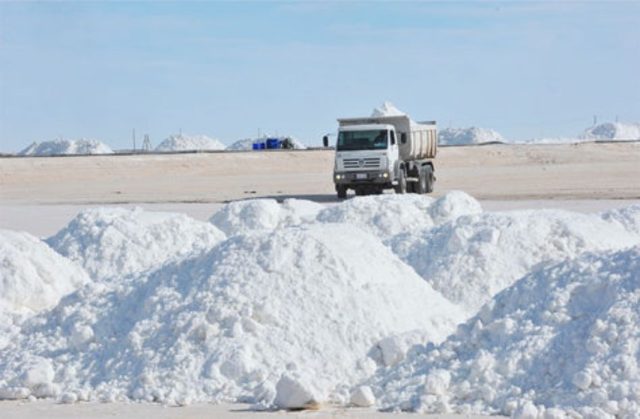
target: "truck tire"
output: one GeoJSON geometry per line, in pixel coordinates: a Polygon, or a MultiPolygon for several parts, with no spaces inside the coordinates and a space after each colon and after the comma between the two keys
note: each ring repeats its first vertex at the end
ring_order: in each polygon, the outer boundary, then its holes
{"type": "Polygon", "coordinates": [[[337,195],[339,199],[345,199],[347,195],[347,189],[345,186],[339,185],[336,187],[337,193],[337,195]]]}
{"type": "Polygon", "coordinates": [[[427,170],[420,170],[419,173],[419,177],[418,175],[419,180],[417,184],[417,193],[420,194],[426,194],[428,191],[427,186],[428,177],[427,170]]]}
{"type": "Polygon", "coordinates": [[[434,188],[434,183],[435,179],[433,169],[430,165],[425,168],[425,182],[426,188],[425,193],[429,193],[433,192],[434,188]]]}
{"type": "Polygon", "coordinates": [[[414,182],[407,182],[407,186],[406,187],[407,193],[417,193],[418,183],[414,182]]]}
{"type": "Polygon", "coordinates": [[[396,193],[399,194],[405,194],[407,191],[407,184],[406,177],[405,173],[403,169],[400,169],[399,174],[398,183],[394,188],[396,193]]]}

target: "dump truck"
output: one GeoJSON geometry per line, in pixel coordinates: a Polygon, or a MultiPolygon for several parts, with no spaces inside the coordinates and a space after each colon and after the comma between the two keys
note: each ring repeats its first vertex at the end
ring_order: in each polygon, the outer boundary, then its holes
{"type": "Polygon", "coordinates": [[[435,169],[433,161],[437,152],[437,126],[435,121],[415,122],[405,115],[371,117],[338,119],[339,127],[336,148],[334,170],[334,182],[338,198],[345,198],[349,189],[354,190],[356,195],[379,194],[386,189],[394,189],[396,193],[432,193],[435,180],[435,169]]]}

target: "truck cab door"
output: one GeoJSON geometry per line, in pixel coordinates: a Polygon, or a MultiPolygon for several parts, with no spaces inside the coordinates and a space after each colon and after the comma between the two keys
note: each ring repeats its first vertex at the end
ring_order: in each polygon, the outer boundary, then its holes
{"type": "Polygon", "coordinates": [[[398,140],[396,136],[395,130],[389,130],[389,145],[387,158],[388,160],[388,167],[391,171],[394,168],[395,164],[399,157],[398,140]]]}

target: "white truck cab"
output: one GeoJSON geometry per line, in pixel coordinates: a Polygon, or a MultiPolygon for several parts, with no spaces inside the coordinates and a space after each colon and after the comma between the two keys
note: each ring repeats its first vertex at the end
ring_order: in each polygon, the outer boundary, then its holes
{"type": "Polygon", "coordinates": [[[373,193],[379,194],[385,189],[394,188],[399,194],[407,191],[424,193],[429,192],[435,179],[433,175],[433,162],[422,158],[435,156],[435,146],[437,139],[435,123],[419,124],[412,121],[406,116],[387,116],[366,118],[340,119],[336,148],[334,172],[334,181],[339,198],[345,198],[348,189],[353,189],[358,196],[373,193]]]}

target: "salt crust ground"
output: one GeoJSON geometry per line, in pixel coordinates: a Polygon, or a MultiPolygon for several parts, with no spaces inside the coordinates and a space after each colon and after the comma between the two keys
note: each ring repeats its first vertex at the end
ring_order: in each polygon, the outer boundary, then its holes
{"type": "MultiPolygon", "coordinates": [[[[4,416],[14,419],[84,419],[88,418],[95,419],[119,417],[130,418],[179,419],[200,419],[204,418],[227,419],[258,418],[312,418],[323,419],[348,418],[371,419],[397,418],[418,419],[475,419],[484,418],[488,416],[474,415],[441,414],[437,415],[395,412],[380,412],[373,409],[355,408],[340,408],[325,406],[320,410],[314,411],[302,411],[298,412],[281,410],[275,411],[258,411],[252,410],[250,405],[242,404],[196,404],[175,408],[162,405],[146,403],[94,403],[60,404],[49,401],[20,402],[10,401],[2,401],[0,405],[0,411],[4,416]]],[[[492,419],[499,419],[495,415],[492,419]]]]}
{"type": "MultiPolygon", "coordinates": [[[[341,278],[337,273],[346,271],[351,275],[338,280],[337,290],[344,289],[344,282],[370,281],[357,276],[364,266],[344,257],[358,247],[372,279],[380,276],[380,272],[406,272],[396,276],[410,278],[414,272],[388,250],[393,249],[420,273],[420,266],[398,244],[418,237],[413,246],[418,249],[429,245],[430,241],[422,242],[428,234],[439,231],[438,237],[450,237],[442,242],[451,254],[442,254],[433,259],[450,258],[452,270],[461,272],[473,286],[460,288],[448,297],[455,302],[465,301],[466,293],[490,300],[493,294],[514,282],[518,286],[518,277],[504,279],[503,271],[522,269],[526,272],[536,272],[564,258],[576,258],[588,251],[602,252],[623,248],[639,241],[640,207],[635,207],[589,216],[557,211],[510,213],[505,219],[505,214],[484,213],[473,199],[462,193],[452,193],[436,201],[408,196],[387,196],[351,200],[344,204],[324,209],[295,201],[286,209],[270,202],[235,204],[235,209],[224,208],[212,218],[231,238],[212,249],[181,256],[158,270],[106,283],[97,279],[63,301],[53,312],[30,320],[23,328],[23,335],[17,337],[13,348],[8,348],[1,354],[0,377],[3,397],[47,396],[69,401],[86,398],[111,400],[124,396],[178,403],[191,402],[209,391],[230,395],[239,389],[253,402],[265,402],[279,395],[272,390],[275,379],[270,381],[251,374],[257,369],[268,375],[272,370],[263,364],[251,369],[253,351],[232,350],[241,357],[231,360],[221,354],[205,368],[190,355],[195,347],[212,359],[206,341],[215,342],[220,336],[232,338],[228,342],[251,342],[237,337],[254,333],[259,329],[242,319],[253,317],[253,310],[242,309],[247,293],[240,290],[260,281],[260,272],[267,278],[278,277],[280,271],[296,273],[295,280],[285,276],[287,284],[305,284],[298,291],[300,296],[314,295],[310,290],[314,289],[325,306],[336,299],[335,294],[322,301],[324,288],[305,288],[314,285],[313,267],[325,282],[341,278]],[[100,367],[84,376],[77,366],[97,365],[88,348],[99,347],[102,342],[102,361],[110,359],[115,371],[142,371],[150,366],[150,373],[131,377],[122,374],[109,383],[109,370],[100,367]],[[192,285],[193,281],[220,287],[232,296],[221,304],[213,304],[217,292],[208,297],[192,285]],[[178,377],[186,385],[175,387],[168,391],[162,380],[176,380],[176,371],[188,370],[195,374],[178,377]],[[501,262],[513,251],[518,255],[518,244],[527,257],[519,256],[515,265],[501,262]],[[159,344],[167,355],[165,364],[146,352],[155,351],[159,344]],[[387,223],[386,219],[399,213],[416,222],[387,223]],[[247,273],[225,283],[220,273],[237,271],[247,273]],[[109,339],[120,349],[118,354],[103,352],[109,339]],[[154,322],[167,323],[159,319],[170,320],[162,333],[156,335],[154,322]],[[316,223],[331,223],[335,226],[314,227],[309,224],[317,210],[316,223]],[[227,307],[228,315],[209,311],[210,306],[227,307]],[[51,357],[49,349],[58,347],[60,358],[51,357]],[[471,254],[471,259],[451,257],[457,253],[471,254]],[[177,304],[189,295],[191,305],[177,304]],[[137,306],[119,315],[123,308],[132,306],[135,300],[137,306]],[[407,236],[407,229],[418,229],[418,233],[407,236]],[[202,391],[208,379],[212,387],[202,391]],[[486,272],[499,273],[497,280],[486,272]],[[92,383],[103,383],[102,387],[94,388],[92,383]],[[322,277],[331,265],[329,277],[322,277]],[[257,387],[256,382],[272,384],[257,387]],[[198,391],[191,391],[195,380],[198,391]],[[344,221],[355,226],[343,227],[344,221]],[[489,287],[474,286],[485,282],[489,287]],[[486,261],[496,259],[495,266],[486,261]],[[306,262],[296,265],[298,259],[306,262]]],[[[378,369],[378,377],[393,377],[400,389],[407,377],[397,372],[418,354],[430,351],[453,318],[457,308],[448,308],[440,321],[427,312],[433,327],[408,333],[393,320],[390,327],[373,327],[366,321],[355,329],[362,338],[354,338],[351,331],[345,331],[342,339],[351,339],[351,343],[369,341],[368,357],[370,366],[378,369]],[[372,337],[371,333],[381,329],[388,338],[372,337]]],[[[293,379],[293,387],[281,378],[278,384],[291,394],[298,387],[310,397],[346,402],[356,377],[367,370],[366,362],[346,371],[342,387],[322,379],[309,383],[304,359],[282,375],[293,379]]],[[[402,393],[395,404],[387,398],[379,404],[405,408],[447,410],[446,404],[430,403],[427,408],[415,401],[417,396],[411,396],[408,405],[402,393]]],[[[437,300],[450,305],[432,289],[447,272],[436,270],[418,282],[437,300]]],[[[343,312],[339,325],[366,306],[367,298],[377,298],[366,293],[353,300],[354,311],[343,312]]],[[[511,409],[525,415],[534,410],[528,405],[514,404],[499,406],[505,414],[511,409]]],[[[308,336],[310,328],[293,321],[290,336],[308,336]]],[[[498,411],[495,406],[476,400],[473,410],[488,413],[498,411]]],[[[574,410],[586,412],[597,403],[591,399],[583,399],[580,406],[573,404],[574,410]]],[[[380,317],[380,313],[367,314],[366,309],[362,317],[384,323],[394,316],[380,317]]],[[[293,357],[309,349],[308,342],[316,343],[313,337],[292,351],[293,357]]],[[[406,303],[413,297],[401,296],[400,310],[417,310],[406,303]]],[[[452,397],[449,407],[453,409],[467,409],[466,405],[452,397]]],[[[280,325],[254,342],[270,342],[265,336],[277,336],[280,325]]],[[[396,320],[418,319],[423,305],[411,316],[402,315],[396,320]]],[[[448,378],[436,374],[436,387],[448,378]]],[[[329,341],[323,349],[328,355],[334,349],[329,341]]],[[[532,399],[533,403],[550,404],[548,400],[532,399]]],[[[462,306],[467,315],[476,314],[467,306],[462,306]]],[[[296,304],[281,304],[294,312],[296,304]]],[[[382,397],[376,383],[371,382],[378,396],[382,397]]],[[[297,300],[285,293],[286,301],[297,300]]],[[[639,276],[632,270],[632,281],[639,276]]],[[[505,389],[514,384],[506,380],[505,389]]],[[[472,403],[474,399],[467,397],[464,402],[472,403]]],[[[386,293],[392,302],[394,293],[386,293]]],[[[293,313],[292,318],[306,313],[293,313]]],[[[339,370],[345,365],[332,365],[339,370]]],[[[526,394],[517,400],[527,400],[526,394]]],[[[446,286],[440,290],[447,295],[446,286]]]]}

